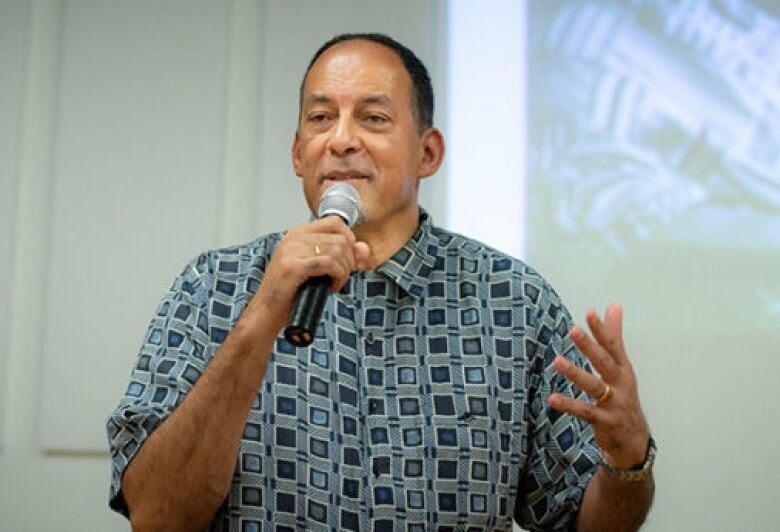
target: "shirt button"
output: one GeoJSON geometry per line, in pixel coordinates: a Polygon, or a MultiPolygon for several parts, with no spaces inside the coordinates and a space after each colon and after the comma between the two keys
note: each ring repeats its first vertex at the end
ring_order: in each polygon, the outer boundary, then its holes
{"type": "Polygon", "coordinates": [[[374,343],[375,339],[373,332],[368,332],[366,339],[368,343],[374,343]]]}

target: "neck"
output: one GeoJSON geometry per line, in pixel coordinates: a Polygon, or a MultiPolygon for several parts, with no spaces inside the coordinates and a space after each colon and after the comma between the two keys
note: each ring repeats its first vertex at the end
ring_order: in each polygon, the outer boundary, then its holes
{"type": "Polygon", "coordinates": [[[415,205],[412,213],[398,219],[393,219],[392,223],[374,224],[369,220],[367,220],[354,229],[357,240],[367,243],[370,249],[369,261],[367,265],[369,269],[374,269],[389,259],[407,243],[419,226],[419,208],[415,205]]]}

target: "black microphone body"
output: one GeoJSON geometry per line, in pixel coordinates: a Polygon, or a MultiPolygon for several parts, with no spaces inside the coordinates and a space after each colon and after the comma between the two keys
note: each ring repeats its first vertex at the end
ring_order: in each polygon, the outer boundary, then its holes
{"type": "MultiPolygon", "coordinates": [[[[284,332],[285,338],[296,347],[304,347],[312,344],[329,292],[332,281],[329,276],[316,276],[308,279],[299,287],[289,320],[284,332]]],[[[331,215],[336,215],[351,228],[361,221],[362,217],[358,193],[351,185],[344,183],[337,183],[327,188],[322,197],[318,211],[319,219],[331,215]]]]}
{"type": "Polygon", "coordinates": [[[298,347],[304,347],[310,345],[314,337],[317,325],[321,317],[331,284],[331,278],[327,276],[318,276],[307,279],[299,288],[287,327],[285,329],[285,338],[294,345],[298,347]]]}

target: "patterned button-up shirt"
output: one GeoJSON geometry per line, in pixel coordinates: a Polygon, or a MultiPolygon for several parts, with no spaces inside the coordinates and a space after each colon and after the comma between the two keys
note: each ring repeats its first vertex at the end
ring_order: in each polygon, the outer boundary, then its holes
{"type": "MultiPolygon", "coordinates": [[[[341,291],[329,297],[316,338],[309,348],[295,348],[279,335],[263,382],[248,415],[229,495],[215,517],[210,529],[250,531],[345,530],[510,530],[513,517],[526,529],[571,529],[586,484],[601,460],[589,425],[548,408],[547,398],[555,391],[583,399],[583,392],[558,375],[551,364],[556,353],[562,353],[581,366],[588,366],[567,335],[572,319],[551,287],[530,267],[471,239],[434,227],[423,211],[418,230],[404,247],[376,270],[356,273],[341,291]]],[[[127,390],[107,424],[112,460],[111,507],[127,512],[121,492],[121,474],[145,439],[185,397],[201,375],[256,290],[281,234],[270,234],[245,245],[204,253],[191,262],[174,282],[150,324],[127,390]]]]}

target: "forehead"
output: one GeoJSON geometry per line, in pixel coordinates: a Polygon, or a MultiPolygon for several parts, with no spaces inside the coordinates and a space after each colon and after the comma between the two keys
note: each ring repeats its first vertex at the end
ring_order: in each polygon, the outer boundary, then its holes
{"type": "Polygon", "coordinates": [[[303,89],[304,103],[309,95],[322,95],[334,98],[345,95],[349,96],[376,93],[384,94],[392,99],[402,98],[408,100],[411,92],[411,80],[401,60],[394,51],[381,44],[363,40],[352,40],[336,44],[324,52],[312,66],[306,77],[303,89]]]}

